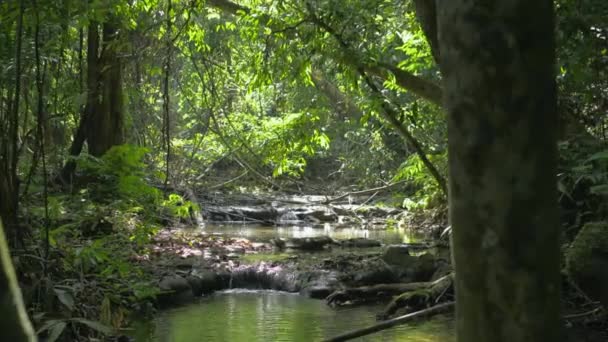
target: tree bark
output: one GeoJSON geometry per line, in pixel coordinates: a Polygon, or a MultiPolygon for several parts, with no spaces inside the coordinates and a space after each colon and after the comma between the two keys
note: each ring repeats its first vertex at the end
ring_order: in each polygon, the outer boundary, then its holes
{"type": "Polygon", "coordinates": [[[94,109],[90,111],[91,116],[87,118],[87,141],[90,154],[97,157],[102,155],[113,146],[122,144],[124,140],[123,131],[123,113],[122,80],[121,63],[117,53],[119,31],[115,23],[111,20],[103,24],[103,42],[102,51],[99,68],[101,81],[101,102],[97,110],[94,109]]]}
{"type": "Polygon", "coordinates": [[[311,73],[311,78],[316,88],[323,94],[324,94],[337,114],[338,114],[340,119],[344,120],[350,117],[353,121],[357,122],[363,117],[363,113],[353,101],[353,100],[346,95],[335,85],[328,81],[320,71],[313,69],[311,73]]]}
{"type": "MultiPolygon", "coordinates": [[[[77,156],[81,153],[87,138],[91,118],[97,117],[96,112],[100,108],[99,97],[100,70],[99,61],[99,30],[97,21],[89,24],[87,35],[87,79],[86,86],[87,98],[86,103],[81,115],[80,121],[69,150],[69,155],[73,157],[77,156]]],[[[76,168],[76,164],[74,160],[68,160],[59,174],[59,180],[65,184],[69,183],[76,168]]]]}
{"type": "Polygon", "coordinates": [[[33,329],[27,315],[23,302],[21,292],[19,288],[6,241],[1,220],[0,223],[0,318],[0,341],[6,341],[23,342],[36,341],[33,329]]]}
{"type": "Polygon", "coordinates": [[[437,65],[440,65],[440,52],[437,31],[437,19],[436,14],[437,6],[435,0],[413,0],[415,8],[416,16],[420,24],[427,41],[430,47],[431,53],[437,65]]]}
{"type": "Polygon", "coordinates": [[[453,229],[453,255],[456,270],[457,326],[457,341],[528,342],[557,341],[561,339],[560,326],[559,226],[557,220],[556,162],[557,158],[556,137],[557,112],[556,107],[554,25],[552,1],[505,0],[492,2],[477,0],[452,0],[437,3],[439,42],[444,89],[444,103],[448,115],[450,218],[453,229]]]}
{"type": "Polygon", "coordinates": [[[9,137],[3,140],[2,146],[0,146],[0,218],[6,222],[9,236],[11,242],[16,235],[17,216],[19,209],[19,179],[17,174],[18,160],[18,145],[19,115],[22,75],[21,63],[23,27],[23,19],[25,8],[24,0],[19,1],[19,14],[17,20],[15,52],[15,65],[14,96],[7,120],[7,132],[2,132],[9,137]]]}

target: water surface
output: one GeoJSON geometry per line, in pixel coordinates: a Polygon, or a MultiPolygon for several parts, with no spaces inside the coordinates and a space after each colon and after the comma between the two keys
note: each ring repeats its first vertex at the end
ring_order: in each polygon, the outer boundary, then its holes
{"type": "MultiPolygon", "coordinates": [[[[351,308],[333,309],[327,306],[324,301],[316,300],[293,294],[270,291],[233,290],[220,292],[189,305],[161,312],[153,321],[137,326],[136,341],[160,341],[164,342],[215,341],[245,342],[266,341],[319,341],[355,329],[361,328],[376,323],[375,314],[381,310],[381,306],[364,306],[351,308]]],[[[354,341],[394,341],[425,342],[454,341],[451,332],[451,321],[449,317],[442,316],[427,320],[422,320],[395,327],[354,341]]]]}
{"type": "Polygon", "coordinates": [[[249,224],[228,223],[226,224],[209,224],[205,226],[204,231],[211,234],[219,234],[232,237],[242,237],[257,241],[267,241],[273,238],[298,238],[320,236],[329,236],[335,239],[366,238],[376,240],[386,244],[395,244],[413,242],[416,240],[404,229],[362,229],[358,227],[346,228],[338,228],[329,223],[321,226],[300,225],[268,226],[249,224]]]}

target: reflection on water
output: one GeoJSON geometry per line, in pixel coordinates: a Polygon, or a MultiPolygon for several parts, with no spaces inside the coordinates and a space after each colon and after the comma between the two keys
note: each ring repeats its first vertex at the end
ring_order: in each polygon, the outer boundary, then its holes
{"type": "Polygon", "coordinates": [[[330,224],[326,224],[320,227],[314,226],[299,225],[291,226],[267,226],[247,224],[232,224],[210,224],[205,227],[204,231],[212,234],[220,234],[235,237],[242,237],[259,241],[267,241],[272,238],[279,237],[287,238],[294,237],[300,238],[327,235],[335,239],[363,238],[374,239],[386,244],[393,244],[413,242],[413,238],[407,234],[405,229],[378,229],[344,228],[337,228],[330,224]]]}
{"type": "MultiPolygon", "coordinates": [[[[319,341],[353,329],[361,328],[375,323],[375,314],[381,310],[381,306],[370,306],[340,309],[333,309],[327,306],[324,301],[315,300],[292,294],[269,291],[254,291],[238,290],[218,293],[210,297],[202,298],[199,302],[160,313],[154,321],[139,325],[136,330],[136,341],[184,342],[189,341],[232,341],[236,342],[271,341],[319,341]]],[[[354,341],[401,341],[416,342],[455,341],[451,334],[451,320],[445,316],[426,321],[420,321],[398,326],[370,336],[357,339],[354,341]]]]}

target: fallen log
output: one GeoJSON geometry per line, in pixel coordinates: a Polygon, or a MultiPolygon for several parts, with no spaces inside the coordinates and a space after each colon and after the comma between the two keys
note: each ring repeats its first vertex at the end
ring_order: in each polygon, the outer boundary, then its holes
{"type": "Polygon", "coordinates": [[[349,288],[336,291],[327,297],[326,300],[328,305],[337,305],[352,300],[356,300],[363,301],[367,299],[385,297],[391,296],[413,291],[429,288],[434,283],[430,282],[416,282],[414,283],[405,283],[383,284],[349,288]]]}
{"type": "Polygon", "coordinates": [[[328,305],[338,305],[345,302],[354,300],[363,301],[370,299],[375,299],[408,293],[421,290],[434,289],[439,287],[444,288],[444,284],[448,283],[451,284],[451,275],[447,275],[434,281],[426,282],[401,283],[387,284],[382,284],[358,287],[348,288],[336,291],[327,297],[326,300],[328,305]]]}
{"type": "Polygon", "coordinates": [[[439,302],[442,296],[452,287],[453,279],[452,275],[449,274],[431,283],[428,287],[413,291],[402,293],[391,301],[383,311],[376,316],[380,319],[386,319],[392,316],[401,308],[408,308],[408,311],[414,311],[423,309],[439,302]]]}
{"type": "Polygon", "coordinates": [[[429,308],[408,314],[392,319],[378,323],[374,325],[365,328],[359,329],[342,334],[329,339],[326,339],[325,342],[332,342],[347,341],[359,337],[364,336],[384,330],[385,330],[394,326],[405,323],[417,318],[438,314],[452,308],[454,306],[454,302],[447,302],[429,308]]]}

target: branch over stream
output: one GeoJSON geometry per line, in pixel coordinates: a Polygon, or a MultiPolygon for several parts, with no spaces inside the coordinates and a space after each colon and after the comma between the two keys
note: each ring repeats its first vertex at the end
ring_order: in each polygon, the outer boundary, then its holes
{"type": "Polygon", "coordinates": [[[384,330],[385,330],[394,326],[408,322],[416,318],[424,317],[430,315],[439,313],[450,309],[454,306],[455,302],[447,302],[429,308],[384,321],[368,327],[348,332],[326,340],[324,342],[330,342],[347,341],[359,337],[364,336],[384,330]]]}

